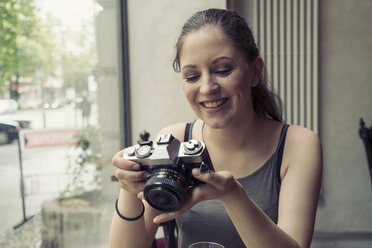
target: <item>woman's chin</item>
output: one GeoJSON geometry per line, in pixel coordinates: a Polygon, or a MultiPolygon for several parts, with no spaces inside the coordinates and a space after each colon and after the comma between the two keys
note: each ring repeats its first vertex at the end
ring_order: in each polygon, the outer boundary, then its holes
{"type": "Polygon", "coordinates": [[[203,120],[208,127],[215,129],[221,129],[227,126],[228,122],[224,117],[224,119],[218,118],[204,118],[203,120]]]}

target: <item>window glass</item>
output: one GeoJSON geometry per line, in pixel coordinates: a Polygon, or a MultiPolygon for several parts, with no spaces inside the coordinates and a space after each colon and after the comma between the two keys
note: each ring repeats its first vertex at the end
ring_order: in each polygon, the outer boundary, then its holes
{"type": "Polygon", "coordinates": [[[94,237],[94,220],[99,213],[95,205],[100,196],[101,184],[101,136],[97,103],[98,66],[99,62],[96,49],[96,18],[103,9],[101,5],[93,0],[1,0],[0,5],[0,222],[0,246],[13,247],[10,243],[15,242],[21,247],[38,247],[42,242],[48,244],[63,242],[64,247],[74,247],[67,244],[97,242],[94,238],[89,241],[76,238],[81,232],[90,232],[94,237]],[[64,207],[79,209],[87,216],[84,221],[78,217],[69,217],[64,207]],[[58,236],[58,226],[65,226],[64,237],[58,236]],[[31,240],[21,235],[36,237],[31,240]]]}

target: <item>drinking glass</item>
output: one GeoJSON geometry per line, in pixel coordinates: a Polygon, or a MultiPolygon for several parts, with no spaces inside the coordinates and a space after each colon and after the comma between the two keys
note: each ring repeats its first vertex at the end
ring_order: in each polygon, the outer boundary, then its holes
{"type": "Polygon", "coordinates": [[[226,248],[222,245],[214,242],[196,242],[198,243],[194,243],[188,246],[188,248],[226,248]]]}

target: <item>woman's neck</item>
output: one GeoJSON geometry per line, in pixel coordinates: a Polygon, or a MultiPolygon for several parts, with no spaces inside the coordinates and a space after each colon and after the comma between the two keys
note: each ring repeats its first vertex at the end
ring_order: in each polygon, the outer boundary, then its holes
{"type": "Polygon", "coordinates": [[[203,141],[207,144],[213,144],[219,147],[224,147],[224,149],[233,150],[240,149],[244,147],[248,148],[256,145],[261,136],[262,131],[264,128],[264,122],[268,121],[255,115],[254,114],[253,118],[242,118],[234,123],[232,123],[224,128],[216,129],[210,127],[204,123],[202,130],[202,135],[203,141]]]}

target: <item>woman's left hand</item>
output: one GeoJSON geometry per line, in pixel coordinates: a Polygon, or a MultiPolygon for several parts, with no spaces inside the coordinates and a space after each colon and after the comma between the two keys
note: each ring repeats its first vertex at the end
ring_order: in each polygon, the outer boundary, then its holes
{"type": "MultiPolygon", "coordinates": [[[[168,221],[175,218],[180,215],[187,211],[199,202],[212,199],[218,199],[222,201],[227,200],[228,196],[234,193],[238,193],[241,186],[235,179],[231,173],[226,171],[222,171],[218,172],[211,171],[204,173],[200,173],[199,169],[194,168],[192,172],[193,176],[197,179],[206,183],[207,184],[194,187],[188,190],[185,203],[179,210],[172,212],[166,213],[162,213],[154,218],[153,221],[155,223],[160,223],[168,221]]],[[[143,198],[143,192],[139,194],[140,198],[143,198]]]]}

